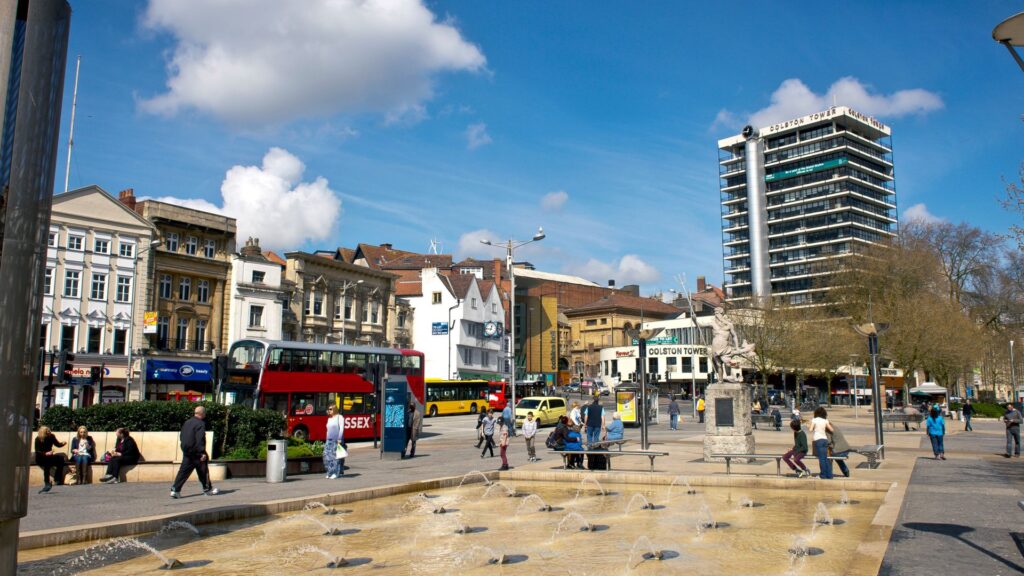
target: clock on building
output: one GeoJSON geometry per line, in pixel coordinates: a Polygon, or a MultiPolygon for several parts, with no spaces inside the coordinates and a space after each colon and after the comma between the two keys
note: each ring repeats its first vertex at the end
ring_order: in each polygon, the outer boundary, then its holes
{"type": "Polygon", "coordinates": [[[487,337],[495,337],[498,332],[498,328],[496,323],[492,321],[489,321],[484,324],[484,335],[487,337]]]}

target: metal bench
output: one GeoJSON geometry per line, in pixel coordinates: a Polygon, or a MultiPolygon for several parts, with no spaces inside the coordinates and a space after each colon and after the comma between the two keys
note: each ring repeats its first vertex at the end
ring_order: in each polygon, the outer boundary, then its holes
{"type": "Polygon", "coordinates": [[[587,445],[589,450],[608,450],[611,446],[615,446],[619,452],[624,444],[631,442],[631,440],[625,439],[620,440],[606,440],[592,443],[587,445]]]}
{"type": "MultiPolygon", "coordinates": [[[[736,458],[744,458],[750,460],[766,459],[771,458],[776,459],[777,469],[777,476],[781,476],[781,464],[784,454],[768,454],[764,453],[754,454],[716,454],[714,453],[709,455],[713,458],[724,458],[727,469],[727,475],[731,473],[731,459],[736,458]]],[[[840,460],[846,461],[849,458],[845,456],[829,456],[828,458],[833,461],[840,460]]]]}
{"type": "Polygon", "coordinates": [[[572,455],[601,455],[608,458],[608,470],[611,470],[611,458],[618,456],[645,456],[649,458],[650,464],[650,471],[653,472],[653,468],[656,457],[670,455],[666,452],[635,450],[626,451],[621,449],[616,451],[600,450],[553,450],[549,453],[562,455],[563,461],[563,469],[568,469],[568,457],[572,455]]]}
{"type": "Polygon", "coordinates": [[[868,462],[869,468],[878,468],[880,459],[884,458],[884,445],[864,445],[854,451],[866,457],[868,462]]]}
{"type": "Polygon", "coordinates": [[[889,423],[894,430],[896,424],[903,423],[905,428],[909,430],[909,425],[912,424],[920,426],[924,419],[924,415],[920,414],[908,414],[895,413],[891,414],[883,414],[882,419],[883,423],[889,423]]]}

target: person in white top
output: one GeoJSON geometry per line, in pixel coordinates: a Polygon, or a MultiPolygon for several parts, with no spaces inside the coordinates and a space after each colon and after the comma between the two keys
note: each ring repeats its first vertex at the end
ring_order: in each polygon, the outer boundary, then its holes
{"type": "Polygon", "coordinates": [[[582,416],[580,407],[578,402],[574,401],[571,410],[569,414],[569,419],[572,425],[578,428],[582,423],[582,416]]]}
{"type": "Polygon", "coordinates": [[[820,471],[819,478],[824,479],[833,479],[832,461],[828,459],[828,433],[832,431],[832,426],[828,420],[827,412],[824,407],[819,406],[814,412],[814,417],[811,422],[812,441],[815,455],[818,457],[820,471]]]}
{"type": "Polygon", "coordinates": [[[335,479],[343,475],[344,465],[344,459],[339,459],[337,455],[338,447],[343,444],[344,422],[343,417],[339,414],[336,406],[332,405],[327,407],[327,435],[323,453],[323,460],[327,479],[335,479]]]}
{"type": "Polygon", "coordinates": [[[522,432],[525,439],[528,454],[528,458],[530,462],[538,461],[535,449],[535,438],[537,431],[537,420],[534,419],[534,415],[532,411],[529,411],[522,425],[522,432]]]}

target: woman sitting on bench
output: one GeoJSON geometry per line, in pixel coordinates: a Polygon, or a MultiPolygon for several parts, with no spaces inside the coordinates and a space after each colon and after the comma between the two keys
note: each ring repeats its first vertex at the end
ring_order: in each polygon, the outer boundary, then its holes
{"type": "Polygon", "coordinates": [[[85,426],[79,426],[76,436],[72,439],[71,446],[71,450],[72,458],[75,464],[76,471],[75,476],[76,484],[81,485],[87,483],[90,478],[89,472],[92,463],[96,458],[96,445],[85,426]]]}
{"type": "MultiPolygon", "coordinates": [[[[581,434],[576,429],[569,428],[566,437],[564,449],[570,451],[578,451],[583,450],[581,434]]],[[[568,456],[568,468],[583,468],[583,456],[580,454],[573,454],[568,456]]]]}
{"type": "Polygon", "coordinates": [[[122,467],[133,466],[137,464],[140,458],[140,452],[134,439],[130,435],[128,428],[117,428],[116,435],[118,436],[114,451],[108,451],[105,457],[108,464],[106,472],[100,481],[106,483],[116,483],[120,482],[120,471],[122,467]]]}

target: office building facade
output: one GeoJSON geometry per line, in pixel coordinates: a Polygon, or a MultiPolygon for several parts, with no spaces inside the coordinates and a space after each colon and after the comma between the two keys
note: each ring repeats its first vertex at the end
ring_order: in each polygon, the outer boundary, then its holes
{"type": "Polygon", "coordinates": [[[768,297],[793,305],[810,305],[822,300],[830,288],[829,280],[837,268],[837,260],[854,253],[864,246],[889,240],[898,232],[890,128],[875,119],[843,106],[836,106],[818,113],[762,127],[745,126],[741,134],[718,141],[721,188],[723,251],[726,295],[730,301],[739,302],[768,297]]]}

